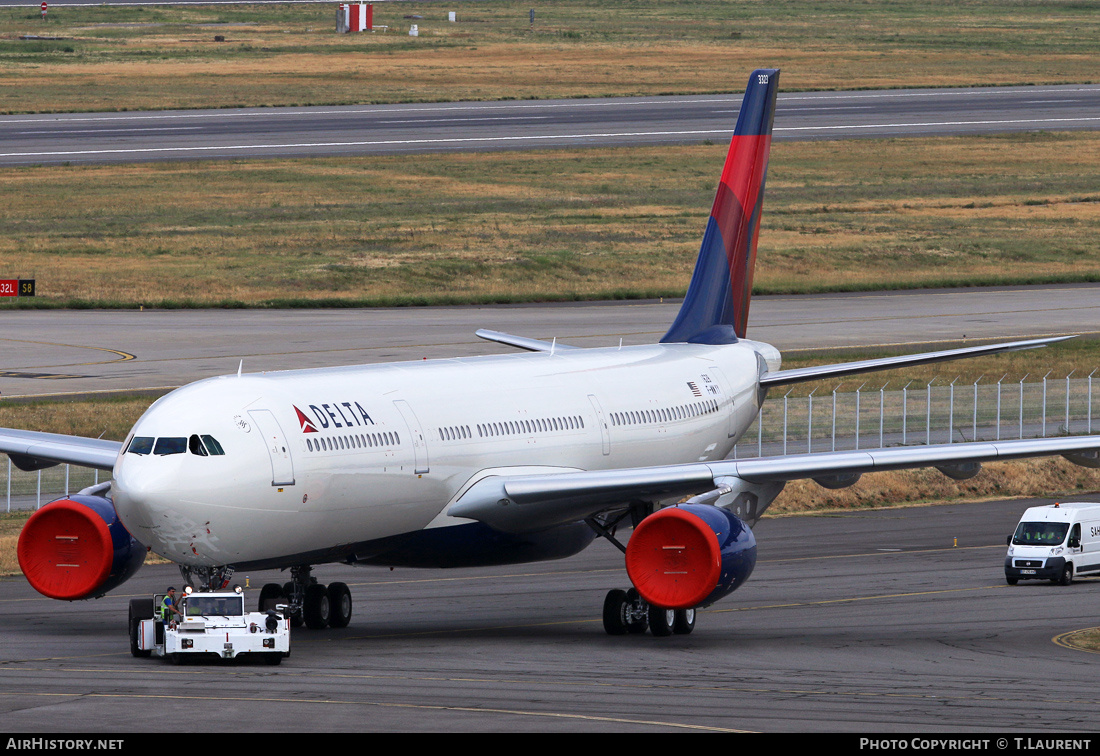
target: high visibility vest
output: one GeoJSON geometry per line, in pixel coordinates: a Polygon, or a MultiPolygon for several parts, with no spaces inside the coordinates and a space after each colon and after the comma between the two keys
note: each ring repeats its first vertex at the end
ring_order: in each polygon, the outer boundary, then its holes
{"type": "Polygon", "coordinates": [[[166,622],[170,621],[172,613],[171,609],[172,603],[170,597],[165,596],[162,602],[161,606],[162,620],[166,622]]]}

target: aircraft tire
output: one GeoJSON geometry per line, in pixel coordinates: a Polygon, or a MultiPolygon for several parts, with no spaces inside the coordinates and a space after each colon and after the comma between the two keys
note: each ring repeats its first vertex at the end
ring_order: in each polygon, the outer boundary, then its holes
{"type": "Polygon", "coordinates": [[[655,606],[650,605],[648,612],[648,620],[649,628],[653,636],[658,637],[666,637],[672,635],[675,623],[676,614],[675,610],[670,610],[655,606]]]}
{"type": "Polygon", "coordinates": [[[626,592],[620,589],[613,589],[606,595],[603,608],[603,624],[606,633],[610,635],[625,635],[628,631],[625,615],[626,605],[626,592]]]}
{"type": "Polygon", "coordinates": [[[696,619],[696,609],[685,609],[675,611],[675,620],[672,631],[676,634],[680,634],[684,635],[689,634],[693,631],[696,619]]]}
{"type": "Polygon", "coordinates": [[[331,606],[326,587],[320,584],[312,584],[307,588],[304,599],[303,613],[305,623],[308,628],[317,630],[323,629],[329,625],[331,610],[331,606]]]}
{"type": "Polygon", "coordinates": [[[346,584],[341,582],[334,582],[328,586],[327,591],[330,610],[329,626],[333,628],[346,628],[350,622],[352,614],[352,599],[350,590],[346,584]]]}

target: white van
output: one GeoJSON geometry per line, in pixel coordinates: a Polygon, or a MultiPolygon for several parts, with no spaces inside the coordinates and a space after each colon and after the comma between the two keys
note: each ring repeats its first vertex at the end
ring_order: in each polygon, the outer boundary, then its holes
{"type": "Polygon", "coordinates": [[[1056,503],[1052,505],[1030,508],[1025,511],[1013,535],[1009,536],[1005,567],[1006,580],[1011,586],[1024,579],[1046,579],[1060,585],[1069,585],[1075,575],[1100,574],[1100,503],[1056,503]]]}

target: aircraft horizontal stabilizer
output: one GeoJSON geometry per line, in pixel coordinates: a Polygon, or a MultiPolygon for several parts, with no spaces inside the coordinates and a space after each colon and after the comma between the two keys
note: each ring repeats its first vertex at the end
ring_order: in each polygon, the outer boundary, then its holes
{"type": "Polygon", "coordinates": [[[574,350],[580,347],[513,335],[486,329],[479,329],[474,333],[480,338],[530,351],[545,352],[574,350]]]}
{"type": "Polygon", "coordinates": [[[884,358],[777,371],[763,374],[760,379],[761,386],[768,387],[841,377],[868,372],[873,372],[965,358],[1038,348],[1070,339],[1076,336],[1062,336],[986,345],[884,358]]]}

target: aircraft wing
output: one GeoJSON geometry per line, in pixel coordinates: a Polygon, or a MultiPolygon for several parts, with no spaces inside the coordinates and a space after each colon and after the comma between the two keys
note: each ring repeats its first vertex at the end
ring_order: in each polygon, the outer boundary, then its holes
{"type": "Polygon", "coordinates": [[[697,463],[660,467],[590,471],[555,474],[487,477],[473,486],[447,510],[451,516],[474,519],[505,532],[527,532],[576,521],[637,500],[650,501],[675,498],[712,491],[735,480],[756,484],[777,483],[806,478],[840,479],[868,472],[938,466],[947,474],[958,471],[965,477],[968,464],[1034,457],[1064,455],[1077,464],[1100,468],[1100,435],[903,447],[697,463]]]}
{"type": "Polygon", "coordinates": [[[7,453],[15,466],[23,470],[35,470],[62,463],[71,464],[111,471],[122,446],[121,442],[108,440],[33,431],[0,428],[0,453],[7,453]]]}
{"type": "Polygon", "coordinates": [[[1039,348],[1075,337],[1061,336],[954,349],[843,363],[769,372],[760,376],[761,386],[782,385],[841,377],[860,373],[884,370],[985,355],[1039,348]]]}

